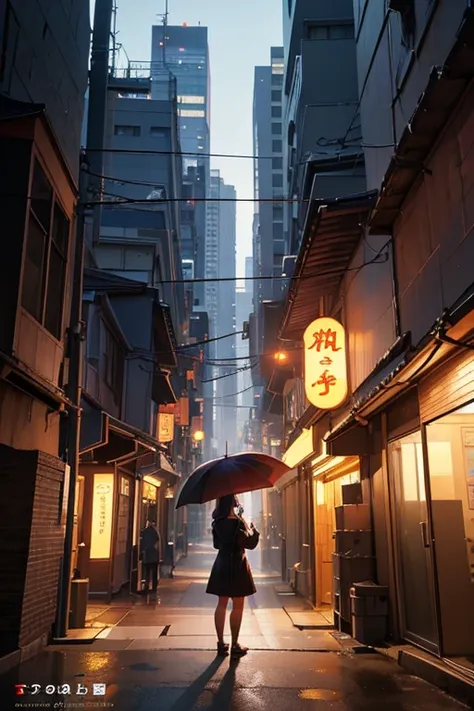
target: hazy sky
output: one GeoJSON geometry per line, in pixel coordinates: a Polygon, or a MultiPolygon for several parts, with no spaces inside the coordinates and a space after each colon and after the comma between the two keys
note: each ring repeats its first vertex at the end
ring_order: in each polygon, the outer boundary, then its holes
{"type": "MultiPolygon", "coordinates": [[[[270,47],[282,45],[281,17],[282,13],[282,0],[169,0],[169,24],[200,24],[209,28],[211,75],[211,152],[251,155],[252,151],[252,107],[254,66],[270,64],[270,47]]],[[[124,47],[131,60],[149,61],[151,49],[151,26],[161,21],[157,16],[164,11],[165,0],[118,0],[118,40],[124,47]]],[[[222,176],[227,183],[235,185],[238,198],[253,198],[252,160],[211,158],[211,167],[220,169],[222,176]]],[[[243,276],[245,256],[251,255],[253,203],[237,203],[237,274],[243,276]]],[[[91,0],[91,22],[95,1],[91,0]]]]}

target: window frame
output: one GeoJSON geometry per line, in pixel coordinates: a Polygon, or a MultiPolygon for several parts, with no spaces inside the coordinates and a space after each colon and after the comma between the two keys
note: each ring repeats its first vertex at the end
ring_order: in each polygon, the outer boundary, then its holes
{"type": "Polygon", "coordinates": [[[44,330],[60,344],[64,338],[65,300],[67,292],[67,280],[70,262],[71,234],[73,223],[73,216],[69,216],[62,202],[58,191],[38,153],[34,150],[30,170],[27,212],[25,218],[25,227],[22,262],[21,287],[19,291],[19,306],[26,313],[44,330]],[[28,258],[28,252],[30,244],[30,223],[35,223],[36,228],[40,230],[44,238],[43,254],[40,277],[41,283],[41,295],[38,315],[30,310],[30,304],[25,305],[25,286],[27,282],[28,258]],[[49,222],[47,228],[39,214],[34,208],[32,192],[36,165],[38,166],[48,186],[50,193],[49,222]],[[59,276],[61,280],[61,301],[58,328],[58,332],[53,332],[46,324],[48,304],[48,297],[51,292],[50,283],[56,283],[59,276]],[[56,207],[60,210],[67,224],[67,232],[65,236],[65,245],[62,254],[55,242],[54,235],[56,207]],[[51,276],[51,256],[53,249],[59,253],[62,261],[62,267],[60,275],[51,276]]]}

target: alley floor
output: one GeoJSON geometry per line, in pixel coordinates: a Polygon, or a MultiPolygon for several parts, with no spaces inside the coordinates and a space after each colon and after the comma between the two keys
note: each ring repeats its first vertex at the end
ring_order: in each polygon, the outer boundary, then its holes
{"type": "Polygon", "coordinates": [[[242,627],[241,642],[250,647],[249,655],[237,661],[216,657],[213,623],[214,598],[205,594],[206,581],[215,552],[207,545],[192,547],[188,557],[179,563],[174,580],[161,580],[158,598],[121,598],[110,606],[95,604],[88,609],[89,625],[99,630],[93,642],[52,645],[42,653],[0,677],[1,709],[33,708],[112,708],[117,711],[300,711],[422,711],[460,710],[467,708],[425,682],[407,673],[393,661],[379,654],[355,654],[332,634],[328,620],[320,615],[318,629],[298,629],[292,622],[291,613],[297,603],[273,575],[259,573],[257,555],[251,555],[258,593],[248,600],[242,627]],[[28,685],[23,696],[16,695],[15,685],[28,685]]]}

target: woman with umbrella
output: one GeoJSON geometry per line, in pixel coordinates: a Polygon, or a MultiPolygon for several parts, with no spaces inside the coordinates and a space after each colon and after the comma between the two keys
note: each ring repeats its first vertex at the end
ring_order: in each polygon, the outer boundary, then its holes
{"type": "Polygon", "coordinates": [[[242,512],[235,494],[273,487],[279,478],[289,471],[289,466],[265,453],[253,452],[241,452],[224,456],[200,465],[191,474],[181,490],[176,508],[192,504],[204,503],[217,498],[217,505],[213,515],[213,535],[214,545],[219,551],[212,569],[207,588],[207,593],[219,596],[219,600],[215,614],[215,623],[218,640],[218,655],[228,655],[229,645],[225,644],[223,637],[227,605],[230,597],[233,601],[233,608],[230,618],[232,641],[231,656],[238,657],[245,655],[248,650],[238,643],[245,598],[256,592],[250,568],[244,549],[255,549],[259,540],[259,534],[251,523],[249,528],[242,517],[242,512]]]}
{"type": "Polygon", "coordinates": [[[230,652],[233,659],[247,654],[248,648],[241,646],[238,641],[243,613],[245,597],[253,595],[256,591],[250,567],[244,549],[254,549],[259,541],[259,533],[251,523],[249,528],[242,516],[243,512],[236,497],[231,494],[219,498],[213,516],[212,528],[214,548],[219,550],[211,572],[206,592],[219,597],[215,613],[215,624],[218,640],[217,651],[220,656],[227,656],[230,646],[224,642],[224,630],[228,600],[232,597],[233,607],[230,617],[232,644],[230,652]]]}

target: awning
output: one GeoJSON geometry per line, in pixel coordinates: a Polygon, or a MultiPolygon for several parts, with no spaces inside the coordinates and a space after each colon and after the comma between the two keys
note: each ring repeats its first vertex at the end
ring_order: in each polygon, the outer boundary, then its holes
{"type": "Polygon", "coordinates": [[[154,454],[167,451],[165,447],[148,434],[112,416],[84,398],[82,402],[82,420],[80,442],[80,453],[83,460],[90,459],[109,463],[135,459],[147,453],[154,454]]]}
{"type": "Polygon", "coordinates": [[[74,407],[73,403],[65,396],[64,392],[22,363],[10,357],[3,353],[0,353],[0,378],[8,382],[13,386],[25,392],[42,401],[50,407],[53,411],[57,410],[66,405],[74,407]]]}
{"type": "Polygon", "coordinates": [[[148,477],[155,477],[160,481],[172,484],[176,480],[181,478],[181,475],[174,468],[171,463],[163,453],[160,452],[155,455],[149,455],[141,461],[140,466],[137,466],[137,474],[139,478],[148,477]]]}
{"type": "Polygon", "coordinates": [[[152,398],[156,404],[174,404],[177,402],[177,398],[170,380],[170,375],[169,373],[158,368],[156,368],[153,375],[152,394],[152,398]]]}
{"type": "Polygon", "coordinates": [[[312,199],[308,208],[301,247],[299,252],[289,290],[287,304],[280,324],[279,337],[285,340],[300,341],[307,325],[319,315],[319,297],[334,295],[353,257],[355,250],[361,239],[363,227],[371,210],[375,204],[377,193],[373,191],[356,195],[332,199],[324,201],[312,199]]]}
{"type": "Polygon", "coordinates": [[[391,234],[393,225],[400,213],[400,209],[412,186],[425,168],[425,163],[439,135],[474,75],[474,10],[467,9],[457,35],[457,39],[443,66],[432,69],[426,89],[420,98],[418,104],[399,141],[384,178],[379,196],[369,222],[369,233],[374,234],[391,234]]]}
{"type": "Polygon", "coordinates": [[[342,417],[340,421],[336,423],[331,432],[325,439],[328,454],[335,456],[364,455],[370,453],[370,441],[364,415],[372,414],[386,402],[402,392],[404,385],[397,385],[398,380],[410,360],[409,339],[405,336],[400,338],[381,360],[373,372],[359,387],[355,392],[353,400],[354,404],[350,413],[342,417]],[[369,408],[371,412],[366,412],[365,407],[369,408]]]}

